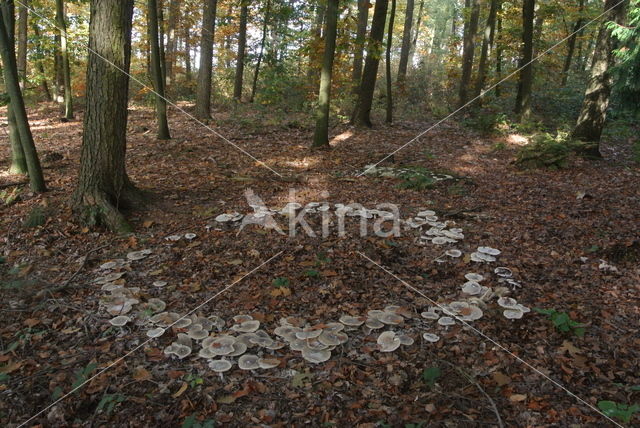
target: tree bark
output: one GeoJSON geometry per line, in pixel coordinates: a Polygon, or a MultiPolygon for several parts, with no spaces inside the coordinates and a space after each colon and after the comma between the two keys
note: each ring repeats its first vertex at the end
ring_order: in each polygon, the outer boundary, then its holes
{"type": "Polygon", "coordinates": [[[459,107],[464,106],[468,100],[470,90],[472,75],[475,50],[475,37],[478,30],[480,9],[478,0],[465,0],[465,9],[470,12],[469,19],[465,21],[464,42],[462,64],[462,74],[459,93],[459,107]]]}
{"type": "Polygon", "coordinates": [[[184,31],[184,35],[185,57],[184,55],[185,63],[185,78],[186,82],[192,82],[192,73],[191,50],[191,38],[190,29],[187,27],[185,27],[184,31]]]}
{"type": "MultiPolygon", "coordinates": [[[[15,26],[14,5],[12,0],[0,2],[0,55],[2,59],[5,84],[10,100],[11,113],[15,119],[15,127],[14,131],[18,134],[22,153],[15,146],[16,152],[12,155],[20,163],[19,159],[23,154],[29,176],[31,188],[34,192],[45,192],[46,188],[32,134],[30,128],[20,86],[20,79],[18,74],[15,53],[15,37],[14,30],[15,26]]],[[[18,140],[14,137],[13,144],[18,140]]]]}
{"type": "Polygon", "coordinates": [[[533,39],[534,33],[535,7],[535,0],[524,0],[523,5],[523,55],[520,64],[521,69],[519,80],[518,93],[516,101],[515,112],[520,122],[523,122],[529,119],[531,114],[531,100],[534,75],[533,57],[534,49],[534,43],[533,39]]]}
{"type": "Polygon", "coordinates": [[[236,69],[234,87],[234,97],[237,101],[241,101],[243,89],[243,80],[244,76],[245,60],[247,37],[248,4],[248,0],[242,0],[241,6],[240,23],[239,30],[238,47],[236,65],[236,69]]]}
{"type": "Polygon", "coordinates": [[[497,21],[497,28],[496,49],[496,78],[498,82],[495,87],[495,95],[498,99],[501,95],[501,86],[499,82],[502,80],[502,65],[503,47],[501,43],[501,39],[503,26],[502,19],[500,16],[497,21]]]}
{"type": "Polygon", "coordinates": [[[126,133],[128,114],[127,108],[131,51],[131,36],[133,9],[133,0],[91,0],[90,9],[89,46],[90,50],[87,69],[87,83],[86,108],[79,177],[73,200],[76,211],[84,221],[91,225],[104,225],[113,231],[123,233],[130,232],[131,228],[121,213],[119,208],[131,208],[139,202],[139,194],[128,177],[125,165],[126,143],[126,133]],[[108,64],[101,57],[113,63],[116,67],[108,64]]]}
{"type": "Polygon", "coordinates": [[[60,57],[64,91],[64,100],[65,112],[64,117],[69,120],[73,119],[74,115],[73,108],[73,97],[71,85],[71,78],[70,63],[68,49],[68,43],[66,19],[64,0],[56,0],[56,21],[59,32],[60,44],[60,57]]]}
{"type": "Polygon", "coordinates": [[[600,157],[599,144],[606,121],[612,88],[613,80],[611,69],[615,63],[615,57],[614,52],[616,45],[615,39],[612,34],[612,30],[608,25],[609,21],[622,25],[624,21],[627,2],[623,2],[615,6],[618,0],[606,0],[604,7],[605,11],[613,7],[606,15],[603,23],[600,28],[598,35],[592,63],[591,74],[587,87],[580,114],[572,134],[572,138],[586,142],[594,143],[584,150],[589,154],[600,157]]]}
{"type": "Polygon", "coordinates": [[[253,104],[256,95],[258,79],[261,65],[263,59],[265,46],[267,35],[268,24],[270,16],[271,3],[270,0],[266,0],[263,25],[262,32],[259,54],[257,59],[256,66],[253,78],[251,93],[249,102],[253,104]]]}
{"type": "Polygon", "coordinates": [[[424,0],[421,0],[416,21],[415,29],[414,30],[411,44],[409,52],[408,63],[411,64],[413,63],[413,58],[416,50],[422,22],[424,6],[424,0]]]}
{"type": "Polygon", "coordinates": [[[389,21],[386,54],[386,71],[387,95],[386,118],[386,123],[391,124],[393,121],[393,94],[391,68],[391,52],[393,37],[393,29],[396,11],[396,0],[391,0],[391,8],[389,21]]]}
{"type": "Polygon", "coordinates": [[[213,48],[217,7],[217,0],[205,0],[203,11],[203,17],[200,50],[200,62],[198,74],[196,101],[196,117],[205,120],[211,118],[211,96],[212,74],[213,48]]]}
{"type": "Polygon", "coordinates": [[[369,40],[367,46],[367,54],[358,99],[353,117],[354,124],[361,126],[372,127],[372,123],[370,118],[379,64],[382,51],[382,43],[385,31],[385,25],[388,6],[388,0],[377,0],[375,5],[369,40]]]}
{"type": "MultiPolygon", "coordinates": [[[[403,33],[401,51],[398,70],[397,81],[401,86],[406,79],[409,57],[412,40],[412,31],[414,8],[414,0],[407,0],[406,5],[406,9],[403,33]]],[[[392,11],[393,9],[393,3],[392,5],[392,11]]]]}
{"type": "Polygon", "coordinates": [[[311,48],[309,54],[309,65],[307,71],[307,78],[312,86],[317,84],[320,77],[320,73],[321,71],[319,66],[321,62],[319,53],[322,39],[322,30],[327,11],[326,0],[315,0],[316,5],[315,16],[315,20],[311,31],[312,33],[311,48]]]}
{"type": "Polygon", "coordinates": [[[312,147],[329,149],[329,124],[330,106],[331,90],[333,67],[336,46],[337,28],[338,12],[339,0],[328,0],[324,33],[325,45],[323,62],[321,72],[320,86],[318,98],[318,109],[316,115],[316,125],[312,147]]]}
{"type": "Polygon", "coordinates": [[[27,44],[28,38],[28,0],[22,0],[18,7],[18,39],[17,62],[18,73],[21,79],[21,88],[26,87],[27,81],[27,52],[28,48],[27,44]]]}
{"type": "Polygon", "coordinates": [[[148,20],[148,34],[150,49],[150,68],[155,95],[156,105],[156,114],[158,130],[157,131],[157,138],[160,140],[166,140],[171,139],[167,116],[167,106],[164,81],[162,73],[158,35],[158,31],[157,0],[148,0],[147,6],[148,20]]]}
{"type": "MultiPolygon", "coordinates": [[[[47,83],[46,74],[42,61],[38,59],[36,62],[36,67],[41,77],[40,80],[40,84],[42,92],[44,93],[47,101],[52,101],[52,97],[47,83]]],[[[34,43],[37,47],[37,49],[40,49],[40,32],[37,23],[32,22],[32,26],[35,37],[35,41],[34,43]]]]}
{"type": "Polygon", "coordinates": [[[160,53],[161,65],[162,73],[165,89],[166,90],[168,86],[167,73],[167,59],[165,45],[165,33],[164,4],[164,0],[157,0],[158,10],[157,16],[158,16],[159,39],[160,53]]]}
{"type": "Polygon", "coordinates": [[[572,32],[567,43],[568,46],[567,51],[567,55],[563,67],[561,84],[562,88],[566,86],[576,46],[576,42],[578,37],[579,32],[583,25],[583,20],[582,13],[584,10],[585,0],[579,0],[579,11],[580,15],[575,24],[572,32]]]}
{"type": "Polygon", "coordinates": [[[493,45],[495,33],[496,17],[500,4],[500,0],[491,0],[490,9],[483,35],[483,42],[481,50],[481,54],[479,62],[478,71],[474,95],[476,97],[480,96],[484,87],[486,78],[489,47],[493,45]]]}
{"type": "Polygon", "coordinates": [[[356,33],[356,38],[354,44],[354,54],[352,78],[354,93],[357,93],[361,83],[364,57],[364,51],[366,40],[366,34],[368,22],[370,1],[368,0],[358,0],[357,28],[356,33]]]}
{"type": "Polygon", "coordinates": [[[167,36],[166,57],[166,72],[168,83],[169,85],[173,83],[175,79],[175,65],[177,54],[177,31],[180,14],[181,0],[169,0],[169,14],[167,26],[167,31],[166,38],[167,36]]]}

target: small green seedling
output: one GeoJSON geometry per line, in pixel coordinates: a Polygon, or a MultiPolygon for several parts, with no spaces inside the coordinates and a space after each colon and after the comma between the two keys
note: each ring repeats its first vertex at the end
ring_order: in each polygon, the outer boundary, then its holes
{"type": "Polygon", "coordinates": [[[284,277],[278,277],[273,280],[272,283],[273,286],[278,288],[283,287],[288,287],[290,283],[289,279],[288,279],[284,277]]]}
{"type": "Polygon", "coordinates": [[[628,405],[611,401],[598,401],[598,408],[606,415],[612,418],[615,418],[625,423],[629,423],[631,420],[634,414],[640,412],[640,405],[636,404],[632,405],[628,405]]]}
{"type": "Polygon", "coordinates": [[[316,270],[312,269],[311,269],[304,272],[304,275],[310,278],[316,278],[320,276],[320,272],[316,270]]]}
{"type": "Polygon", "coordinates": [[[570,317],[566,312],[560,312],[553,309],[546,309],[534,308],[535,311],[548,317],[557,330],[563,333],[572,333],[579,337],[583,337],[586,331],[583,325],[572,319],[570,317]]]}
{"type": "Polygon", "coordinates": [[[431,388],[435,385],[436,382],[442,375],[441,369],[438,367],[431,367],[423,370],[422,377],[423,381],[431,388]]]}
{"type": "Polygon", "coordinates": [[[121,394],[109,394],[104,396],[97,406],[96,411],[97,412],[104,410],[106,414],[111,414],[117,404],[121,403],[126,401],[127,397],[121,394]]]}
{"type": "Polygon", "coordinates": [[[97,363],[89,363],[86,367],[82,369],[77,371],[76,374],[75,379],[72,385],[72,391],[84,384],[87,380],[91,374],[97,367],[97,363]]]}
{"type": "Polygon", "coordinates": [[[215,428],[215,421],[210,419],[206,419],[202,421],[197,421],[197,414],[192,414],[184,420],[183,425],[182,423],[182,428],[215,428]]]}

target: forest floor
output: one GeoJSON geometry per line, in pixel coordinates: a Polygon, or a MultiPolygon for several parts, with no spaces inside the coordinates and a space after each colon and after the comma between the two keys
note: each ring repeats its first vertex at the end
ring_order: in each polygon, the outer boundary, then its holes
{"type": "Polygon", "coordinates": [[[408,185],[403,178],[359,177],[359,172],[416,136],[428,123],[400,123],[371,130],[334,129],[331,152],[310,152],[310,129],[266,123],[264,117],[244,117],[259,124],[247,128],[234,126],[233,118],[217,112],[219,132],[285,177],[281,178],[174,111],[170,121],[174,139],[156,141],[151,110],[131,109],[127,158],[129,174],[137,185],[153,194],[147,208],[128,214],[136,233],[124,238],[77,224],[68,203],[77,175],[82,134],[82,121],[60,122],[51,105],[32,110],[32,124],[50,191],[34,197],[26,186],[6,187],[20,177],[0,176],[1,190],[18,197],[11,205],[1,207],[0,287],[0,418],[5,426],[18,425],[90,378],[86,385],[28,422],[30,426],[177,426],[410,426],[598,426],[610,422],[591,407],[604,400],[625,404],[640,403],[640,168],[630,160],[630,141],[608,140],[605,160],[594,161],[572,158],[566,170],[521,170],[512,163],[524,136],[483,137],[450,121],[438,127],[383,165],[449,174],[454,178],[430,186],[408,185]],[[389,353],[378,352],[375,333],[349,332],[349,342],[336,348],[328,362],[314,365],[289,348],[263,352],[281,360],[279,366],[270,370],[214,372],[196,352],[181,360],[162,352],[183,329],[174,328],[162,337],[148,341],[143,311],[126,327],[113,327],[99,300],[107,294],[95,280],[104,275],[99,266],[138,250],[150,250],[148,257],[116,268],[123,276],[117,283],[132,288],[140,303],[130,314],[137,313],[151,297],[164,300],[168,310],[184,315],[206,302],[196,313],[219,316],[231,325],[236,314],[250,314],[271,334],[283,317],[297,324],[323,325],[347,314],[358,316],[392,305],[400,306],[405,321],[392,329],[410,335],[416,343],[389,353]],[[318,216],[306,215],[317,236],[284,236],[266,228],[219,225],[213,219],[224,212],[252,213],[244,195],[248,187],[270,207],[279,209],[289,201],[290,189],[296,189],[297,202],[359,203],[372,210],[379,203],[398,204],[403,219],[427,209],[464,230],[464,240],[452,246],[419,245],[416,230],[404,230],[399,237],[360,236],[357,220],[348,220],[346,235],[340,237],[334,223],[324,238],[318,216]],[[493,302],[472,328],[459,324],[445,328],[419,317],[435,301],[443,304],[458,299],[467,272],[484,274],[486,286],[499,286],[493,271],[498,266],[508,267],[522,286],[509,294],[525,306],[565,312],[586,330],[581,338],[568,321],[556,328],[546,315],[532,311],[519,320],[506,319],[493,302]],[[467,255],[481,245],[502,250],[497,263],[475,263],[467,255]],[[466,255],[439,262],[444,249],[458,248],[466,255]],[[195,233],[196,238],[170,241],[167,236],[195,233]],[[421,337],[427,331],[442,336],[436,344],[421,337]],[[153,287],[155,281],[166,281],[166,287],[153,287]]]}

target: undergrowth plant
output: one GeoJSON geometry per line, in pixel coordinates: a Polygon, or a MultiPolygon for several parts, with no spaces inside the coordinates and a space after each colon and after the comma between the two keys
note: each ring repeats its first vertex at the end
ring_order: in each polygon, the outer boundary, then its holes
{"type": "Polygon", "coordinates": [[[422,167],[411,167],[410,169],[404,170],[397,176],[403,181],[397,186],[402,189],[424,190],[432,188],[436,181],[432,176],[430,171],[422,167]]]}
{"type": "Polygon", "coordinates": [[[611,401],[598,401],[598,408],[606,415],[612,418],[615,418],[625,423],[630,423],[635,413],[640,413],[640,405],[636,404],[632,405],[628,405],[611,401]]]}
{"type": "Polygon", "coordinates": [[[586,331],[583,325],[573,319],[565,312],[560,312],[553,309],[549,309],[533,308],[536,312],[547,316],[557,330],[563,333],[570,333],[582,338],[586,331]]]}

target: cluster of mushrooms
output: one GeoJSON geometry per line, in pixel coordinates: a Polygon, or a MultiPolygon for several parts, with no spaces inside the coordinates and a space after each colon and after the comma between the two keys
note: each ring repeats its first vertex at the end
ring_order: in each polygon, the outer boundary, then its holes
{"type": "Polygon", "coordinates": [[[438,174],[430,172],[424,172],[413,169],[405,168],[395,168],[386,166],[372,165],[366,165],[364,171],[364,175],[372,177],[393,178],[401,178],[409,174],[429,178],[437,182],[453,179],[453,176],[446,174],[438,174]]]}

